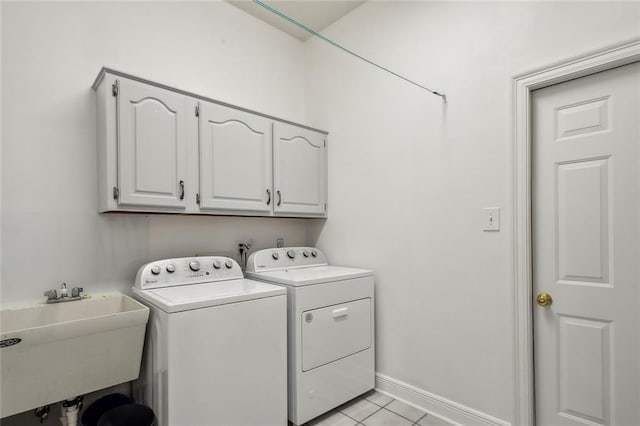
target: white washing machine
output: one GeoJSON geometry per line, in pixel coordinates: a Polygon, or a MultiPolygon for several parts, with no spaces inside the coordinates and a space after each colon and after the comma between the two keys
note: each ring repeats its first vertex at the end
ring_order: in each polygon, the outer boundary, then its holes
{"type": "Polygon", "coordinates": [[[138,272],[133,292],[136,297],[151,308],[138,391],[144,402],[155,411],[159,426],[240,425],[275,425],[282,426],[287,424],[286,339],[286,292],[284,288],[243,278],[239,265],[230,258],[211,256],[160,260],[144,265],[138,272]]]}
{"type": "Polygon", "coordinates": [[[328,265],[326,256],[319,249],[303,247],[260,250],[250,255],[245,276],[258,280],[285,286],[287,290],[288,322],[288,410],[289,420],[298,426],[375,387],[374,342],[374,277],[372,271],[328,265]]]}

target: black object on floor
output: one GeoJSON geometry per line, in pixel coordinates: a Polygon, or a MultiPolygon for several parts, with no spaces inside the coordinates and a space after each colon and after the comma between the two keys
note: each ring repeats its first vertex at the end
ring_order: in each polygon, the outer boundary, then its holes
{"type": "Polygon", "coordinates": [[[146,406],[138,404],[127,404],[113,408],[104,414],[98,421],[97,426],[150,426],[154,425],[155,417],[153,410],[146,406]]]}
{"type": "Polygon", "coordinates": [[[82,426],[97,426],[100,419],[105,413],[114,408],[127,404],[131,404],[132,402],[131,398],[123,394],[117,393],[113,393],[102,397],[90,404],[84,411],[81,417],[81,422],[82,426]]]}

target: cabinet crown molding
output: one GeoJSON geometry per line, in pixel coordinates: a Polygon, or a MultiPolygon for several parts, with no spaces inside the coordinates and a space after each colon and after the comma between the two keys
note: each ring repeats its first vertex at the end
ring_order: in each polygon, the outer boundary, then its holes
{"type": "Polygon", "coordinates": [[[239,106],[202,95],[187,91],[150,80],[110,68],[103,66],[91,87],[96,91],[106,74],[124,78],[167,90],[193,98],[231,108],[267,118],[272,120],[281,122],[328,135],[328,131],[316,128],[303,124],[281,118],[239,106]]]}

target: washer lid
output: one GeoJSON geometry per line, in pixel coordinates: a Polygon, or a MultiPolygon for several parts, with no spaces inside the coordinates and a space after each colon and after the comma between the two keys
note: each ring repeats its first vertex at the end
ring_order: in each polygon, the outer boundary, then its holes
{"type": "Polygon", "coordinates": [[[316,266],[312,267],[275,270],[264,272],[246,272],[246,276],[265,281],[292,286],[303,286],[344,280],[362,277],[372,276],[374,271],[368,270],[351,268],[336,266],[327,265],[323,266],[316,266]]]}
{"type": "Polygon", "coordinates": [[[190,310],[274,296],[287,294],[285,288],[276,286],[247,279],[229,280],[171,287],[166,287],[142,290],[133,286],[133,293],[168,313],[190,310]]]}

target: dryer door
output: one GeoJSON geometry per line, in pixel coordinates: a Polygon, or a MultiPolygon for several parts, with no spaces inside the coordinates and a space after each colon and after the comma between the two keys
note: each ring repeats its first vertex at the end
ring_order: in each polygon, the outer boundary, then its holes
{"type": "Polygon", "coordinates": [[[371,298],[366,298],[358,300],[303,312],[300,319],[302,326],[302,371],[307,371],[348,356],[371,347],[372,339],[371,298]]]}

